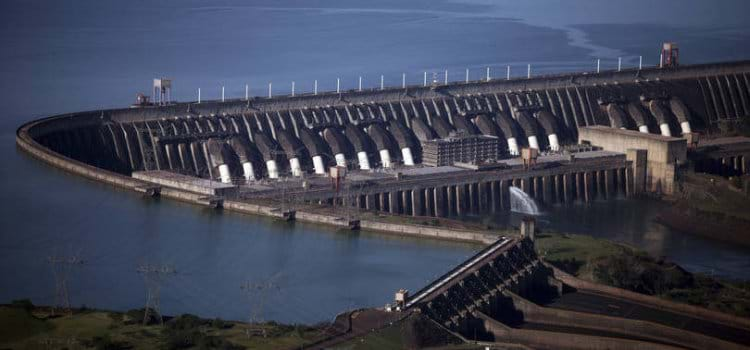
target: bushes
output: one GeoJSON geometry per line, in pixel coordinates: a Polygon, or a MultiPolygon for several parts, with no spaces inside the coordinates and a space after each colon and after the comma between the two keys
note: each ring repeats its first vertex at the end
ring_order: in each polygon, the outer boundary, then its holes
{"type": "Polygon", "coordinates": [[[21,299],[17,300],[13,300],[10,305],[15,308],[19,308],[24,310],[28,312],[32,312],[35,307],[32,302],[28,299],[21,299]]]}
{"type": "Polygon", "coordinates": [[[182,349],[194,347],[201,349],[239,349],[241,348],[221,338],[209,335],[205,333],[208,327],[219,329],[229,328],[231,325],[219,319],[209,320],[202,319],[194,315],[184,314],[165,323],[163,333],[166,339],[166,347],[169,349],[182,349]]]}
{"type": "MultiPolygon", "coordinates": [[[[125,323],[130,324],[142,323],[144,320],[145,309],[131,309],[126,312],[127,319],[125,323]]],[[[146,321],[146,325],[152,325],[158,323],[158,315],[152,310],[150,310],[148,320],[146,321]]]]}
{"type": "Polygon", "coordinates": [[[114,350],[131,349],[132,345],[126,342],[113,341],[110,337],[106,335],[102,337],[94,337],[92,340],[83,342],[82,346],[83,345],[88,348],[93,348],[99,350],[114,350]]]}
{"type": "Polygon", "coordinates": [[[604,257],[594,262],[594,277],[597,282],[649,295],[657,295],[665,293],[672,289],[681,288],[687,288],[693,286],[694,280],[692,275],[673,263],[661,261],[656,261],[644,254],[626,253],[604,257]]]}

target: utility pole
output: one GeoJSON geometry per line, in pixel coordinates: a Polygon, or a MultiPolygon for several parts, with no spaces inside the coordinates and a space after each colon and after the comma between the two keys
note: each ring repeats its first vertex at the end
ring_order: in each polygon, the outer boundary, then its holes
{"type": "Polygon", "coordinates": [[[48,263],[52,266],[55,283],[55,302],[52,308],[52,314],[55,315],[55,309],[59,308],[64,312],[70,312],[71,308],[69,292],[67,284],[68,277],[72,268],[73,267],[81,267],[85,262],[77,255],[59,256],[55,253],[47,257],[48,263]]]}
{"type": "Polygon", "coordinates": [[[145,307],[144,308],[144,315],[143,324],[147,325],[152,311],[158,318],[161,325],[163,321],[160,309],[160,291],[162,283],[170,276],[176,274],[176,269],[170,265],[142,264],[138,266],[136,271],[143,276],[147,291],[145,307]]]}

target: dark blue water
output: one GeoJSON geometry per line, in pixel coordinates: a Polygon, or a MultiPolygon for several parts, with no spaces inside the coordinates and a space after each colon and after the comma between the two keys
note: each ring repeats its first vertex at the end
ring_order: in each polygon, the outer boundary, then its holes
{"type": "MultiPolygon", "coordinates": [[[[342,79],[342,88],[354,88],[362,75],[365,88],[379,86],[381,73],[387,85],[398,85],[404,72],[410,84],[421,84],[424,73],[449,71],[449,80],[463,80],[466,67],[474,80],[483,77],[487,65],[495,77],[504,75],[505,65],[512,65],[512,76],[522,76],[530,63],[535,74],[594,69],[598,57],[604,68],[613,68],[621,55],[626,65],[634,65],[641,54],[646,64],[656,64],[661,41],[679,40],[683,63],[750,58],[750,26],[747,1],[632,1],[615,3],[596,1],[383,1],[149,1],[135,2],[91,1],[63,2],[51,1],[3,1],[0,5],[0,161],[2,208],[0,215],[0,302],[28,296],[38,303],[51,303],[54,293],[52,273],[44,258],[56,251],[61,254],[79,253],[88,262],[70,273],[72,303],[114,309],[127,309],[142,305],[145,287],[135,269],[139,263],[170,263],[179,273],[167,280],[161,296],[166,313],[187,312],[245,320],[251,304],[239,287],[244,281],[264,281],[274,275],[280,288],[270,297],[264,317],[284,321],[318,321],[351,306],[383,305],[397,288],[416,289],[475,250],[475,246],[335,231],[325,227],[279,224],[262,218],[214,212],[170,201],[150,202],[136,195],[62,173],[19,153],[14,146],[14,130],[23,122],[50,114],[122,106],[132,103],[137,91],[149,92],[152,78],[162,76],[174,79],[174,99],[194,100],[199,87],[204,99],[218,98],[223,84],[229,97],[242,97],[247,83],[253,95],[265,95],[272,80],[275,94],[288,93],[294,80],[298,91],[310,91],[317,78],[320,90],[334,90],[337,76],[342,79]]],[[[648,213],[626,216],[608,211],[613,220],[569,221],[571,215],[588,215],[573,208],[572,214],[549,218],[588,233],[619,232],[656,255],[674,255],[677,261],[691,268],[721,271],[725,275],[747,277],[749,252],[708,241],[698,241],[648,224],[621,231],[618,222],[647,222],[648,213]]]]}

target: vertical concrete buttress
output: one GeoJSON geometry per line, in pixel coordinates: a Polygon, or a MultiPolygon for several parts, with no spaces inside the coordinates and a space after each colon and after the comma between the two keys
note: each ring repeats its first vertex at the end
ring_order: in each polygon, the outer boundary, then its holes
{"type": "Polygon", "coordinates": [[[387,194],[388,196],[388,200],[389,212],[392,214],[398,214],[400,213],[399,202],[399,191],[392,191],[387,194]]]}
{"type": "Polygon", "coordinates": [[[411,200],[412,216],[422,216],[425,210],[424,206],[423,201],[424,190],[416,188],[411,191],[411,200]]]}
{"type": "Polygon", "coordinates": [[[445,207],[446,187],[435,187],[433,191],[433,196],[434,202],[433,204],[436,217],[445,217],[446,215],[445,207]]]}

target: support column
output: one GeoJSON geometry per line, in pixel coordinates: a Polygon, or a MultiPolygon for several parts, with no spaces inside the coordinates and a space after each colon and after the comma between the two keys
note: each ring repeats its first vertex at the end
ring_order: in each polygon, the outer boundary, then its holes
{"type": "Polygon", "coordinates": [[[490,211],[493,213],[497,212],[499,207],[500,207],[500,199],[498,194],[499,192],[499,188],[498,183],[497,181],[493,181],[489,184],[490,190],[490,194],[489,199],[490,203],[489,208],[490,206],[490,211]]]}
{"type": "Polygon", "coordinates": [[[456,187],[454,186],[448,186],[446,187],[447,197],[446,205],[447,209],[446,212],[448,216],[454,216],[456,213],[456,205],[457,199],[456,201],[457,194],[456,187]]]}
{"type": "Polygon", "coordinates": [[[573,182],[576,174],[568,173],[563,175],[563,198],[566,203],[570,203],[574,201],[573,182]]]}
{"type": "Polygon", "coordinates": [[[613,169],[609,169],[605,171],[605,192],[608,198],[614,197],[616,196],[615,175],[615,171],[617,171],[613,169]]]}
{"type": "Polygon", "coordinates": [[[399,191],[393,191],[389,193],[388,194],[388,198],[389,212],[392,214],[398,214],[400,213],[399,200],[399,191]]]}
{"type": "Polygon", "coordinates": [[[379,196],[379,210],[383,212],[387,211],[388,207],[388,205],[387,207],[388,199],[387,201],[388,193],[380,193],[379,196]]]}
{"type": "Polygon", "coordinates": [[[456,191],[456,213],[459,217],[465,213],[467,196],[466,185],[455,185],[456,191]]]}
{"type": "Polygon", "coordinates": [[[583,174],[584,188],[584,196],[585,200],[587,203],[592,201],[594,199],[592,198],[593,192],[593,176],[591,172],[586,172],[583,174]]]}
{"type": "Polygon", "coordinates": [[[475,183],[471,183],[467,185],[468,191],[468,198],[467,202],[468,206],[468,212],[471,213],[476,213],[477,209],[476,207],[477,197],[477,184],[475,183]]]}
{"type": "Polygon", "coordinates": [[[543,185],[543,177],[533,177],[533,186],[534,198],[536,198],[538,202],[542,203],[546,201],[548,199],[544,196],[543,185]]]}
{"type": "Polygon", "coordinates": [[[405,190],[400,192],[400,200],[401,206],[400,204],[401,212],[405,215],[407,215],[411,213],[413,209],[412,206],[411,198],[412,196],[409,190],[405,190]]]}
{"type": "Polygon", "coordinates": [[[505,210],[510,210],[511,207],[510,202],[510,195],[509,190],[510,180],[502,180],[501,182],[500,180],[499,191],[501,207],[501,208],[505,210]]]}
{"type": "Polygon", "coordinates": [[[368,194],[366,195],[365,196],[365,208],[368,210],[376,210],[374,194],[368,194]]]}
{"type": "Polygon", "coordinates": [[[433,204],[436,217],[445,217],[446,215],[445,205],[447,188],[443,187],[437,187],[433,189],[433,196],[434,202],[433,204]]]}
{"type": "Polygon", "coordinates": [[[554,189],[555,203],[563,203],[565,200],[563,193],[563,183],[564,175],[562,174],[557,174],[559,175],[554,175],[554,189]]]}
{"type": "Polygon", "coordinates": [[[576,199],[580,201],[584,201],[586,196],[585,195],[584,177],[584,173],[575,173],[575,181],[576,195],[576,199]]]}
{"type": "Polygon", "coordinates": [[[424,206],[422,197],[424,193],[423,189],[416,188],[411,191],[411,202],[412,216],[422,216],[424,211],[424,206]]]}
{"type": "Polygon", "coordinates": [[[552,196],[553,184],[553,177],[551,176],[546,176],[542,177],[542,186],[543,190],[542,191],[545,203],[554,203],[554,200],[552,196]]]}
{"type": "Polygon", "coordinates": [[[607,198],[607,194],[605,186],[605,172],[602,170],[595,172],[596,176],[596,194],[598,198],[605,199],[607,198]]]}
{"type": "Polygon", "coordinates": [[[430,188],[425,188],[423,193],[424,197],[424,202],[425,216],[438,216],[435,212],[434,193],[434,189],[430,188]]]}
{"type": "Polygon", "coordinates": [[[532,196],[531,189],[531,178],[525,178],[521,179],[521,188],[524,192],[530,196],[532,196]]]}
{"type": "Polygon", "coordinates": [[[647,151],[640,149],[626,149],[626,159],[631,162],[631,166],[626,169],[629,169],[626,174],[627,180],[627,195],[637,195],[645,191],[646,185],[647,151]]]}
{"type": "Polygon", "coordinates": [[[488,201],[490,194],[490,184],[486,182],[480,182],[478,185],[478,212],[481,213],[487,212],[489,208],[488,201]]]}
{"type": "Polygon", "coordinates": [[[732,157],[734,158],[733,167],[734,171],[734,175],[739,175],[743,174],[741,172],[742,165],[741,167],[741,156],[737,155],[739,156],[732,157]]]}
{"type": "Polygon", "coordinates": [[[636,195],[640,193],[636,187],[635,186],[634,172],[632,168],[628,167],[627,169],[626,167],[626,196],[630,197],[631,196],[636,195]]]}

